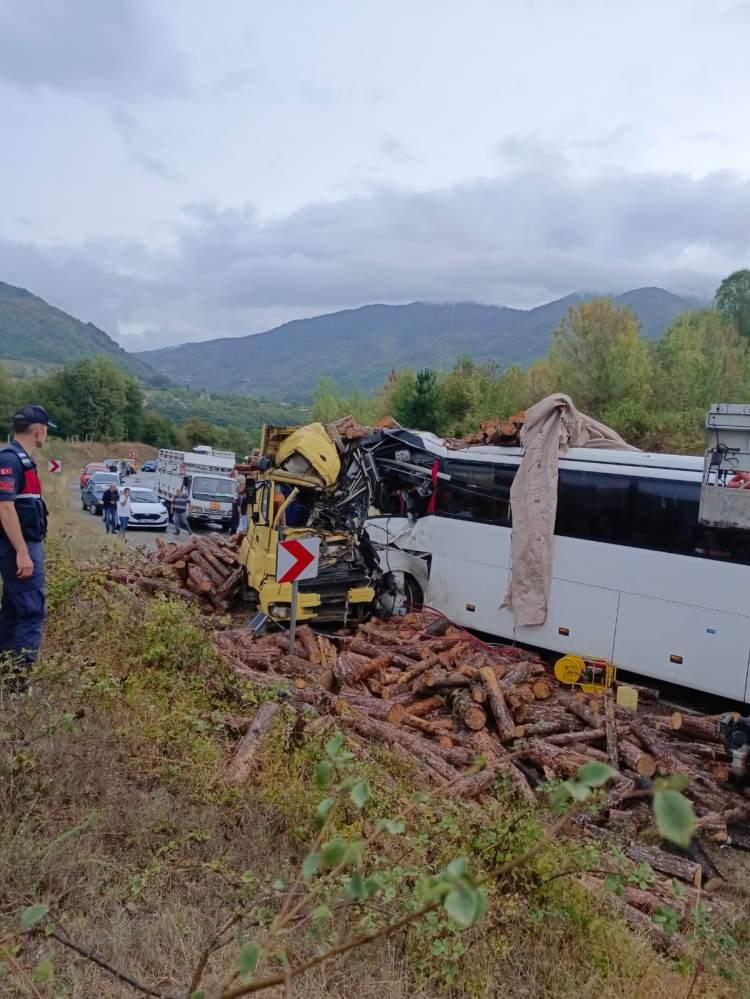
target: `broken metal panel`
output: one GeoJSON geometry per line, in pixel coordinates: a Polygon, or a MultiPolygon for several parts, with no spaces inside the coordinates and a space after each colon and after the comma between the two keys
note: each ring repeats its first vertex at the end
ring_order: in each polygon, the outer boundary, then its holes
{"type": "Polygon", "coordinates": [[[706,417],[706,449],[699,512],[699,522],[712,527],[750,529],[750,406],[735,404],[713,404],[706,417]]]}
{"type": "Polygon", "coordinates": [[[750,490],[738,489],[732,489],[714,485],[702,485],[699,512],[699,521],[707,525],[722,528],[732,528],[747,529],[750,525],[750,490]]]}

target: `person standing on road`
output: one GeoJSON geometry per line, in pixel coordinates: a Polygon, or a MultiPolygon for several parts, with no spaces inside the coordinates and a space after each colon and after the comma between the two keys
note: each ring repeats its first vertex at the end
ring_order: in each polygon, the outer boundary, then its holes
{"type": "Polygon", "coordinates": [[[117,511],[119,526],[119,533],[121,537],[125,537],[128,527],[129,520],[132,515],[132,505],[130,497],[130,488],[125,488],[122,497],[119,498],[117,505],[117,511]]]}
{"type": "Polygon", "coordinates": [[[46,441],[49,427],[55,428],[43,406],[30,405],[19,409],[13,417],[14,440],[0,450],[0,575],[4,587],[0,606],[0,652],[11,655],[10,672],[12,681],[18,690],[26,689],[28,671],[36,660],[41,642],[46,611],[44,552],[43,542],[47,532],[47,509],[43,499],[36,465],[31,455],[46,441]]]}
{"type": "Polygon", "coordinates": [[[106,534],[113,534],[117,533],[118,527],[118,516],[117,509],[119,497],[119,490],[114,482],[104,492],[102,496],[102,503],[103,517],[106,534]]]}
{"type": "Polygon", "coordinates": [[[183,486],[179,487],[172,500],[173,522],[173,526],[175,535],[179,536],[183,529],[191,536],[192,532],[188,522],[189,508],[188,498],[183,486]]]}

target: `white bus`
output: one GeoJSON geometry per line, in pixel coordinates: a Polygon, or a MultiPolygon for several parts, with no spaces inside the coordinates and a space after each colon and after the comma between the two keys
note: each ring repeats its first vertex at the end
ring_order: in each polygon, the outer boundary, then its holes
{"type": "Polygon", "coordinates": [[[627,671],[742,701],[750,701],[750,532],[706,527],[697,522],[703,458],[606,450],[572,449],[561,459],[549,610],[544,626],[516,628],[511,611],[501,607],[510,583],[511,557],[510,487],[523,453],[518,448],[480,447],[449,451],[437,437],[397,431],[393,461],[377,461],[381,475],[400,465],[422,470],[423,483],[430,468],[436,494],[414,520],[399,510],[367,520],[367,528],[384,572],[389,573],[396,594],[435,608],[457,623],[492,635],[564,653],[607,659],[627,671]]]}

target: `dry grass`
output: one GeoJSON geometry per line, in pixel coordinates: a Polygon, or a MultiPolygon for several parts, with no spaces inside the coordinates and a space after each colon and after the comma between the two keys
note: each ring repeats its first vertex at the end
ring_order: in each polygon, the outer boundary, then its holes
{"type": "MultiPolygon", "coordinates": [[[[43,899],[55,909],[69,935],[153,987],[183,994],[203,943],[239,900],[249,903],[249,920],[264,925],[275,908],[271,881],[299,864],[311,834],[310,814],[319,796],[310,779],[321,743],[301,736],[286,718],[266,747],[256,783],[238,791],[225,785],[224,768],[236,738],[222,722],[229,715],[252,715],[256,697],[215,659],[203,627],[184,607],[140,599],[107,587],[72,567],[66,552],[88,550],[87,537],[60,531],[50,550],[50,618],[44,657],[37,670],[33,698],[0,704],[0,865],[0,939],[11,932],[23,907],[43,899]]],[[[549,873],[590,860],[573,841],[564,840],[547,850],[529,870],[490,888],[491,908],[481,926],[458,935],[441,921],[415,928],[378,947],[362,949],[338,964],[322,966],[298,984],[294,995],[311,999],[456,996],[492,996],[612,999],[683,999],[691,981],[609,913],[607,902],[593,899],[567,878],[544,884],[549,873]]],[[[448,805],[438,797],[427,798],[410,824],[407,853],[384,849],[376,859],[384,869],[395,871],[394,907],[408,896],[418,870],[434,870],[460,852],[485,873],[509,854],[520,852],[538,835],[537,820],[500,793],[484,805],[448,805]]],[[[42,935],[24,936],[20,950],[0,980],[0,997],[38,995],[63,999],[117,999],[136,994],[42,935]],[[48,953],[54,961],[55,981],[34,985],[31,970],[48,953]]],[[[372,813],[395,816],[414,792],[415,775],[388,754],[369,749],[357,765],[373,786],[372,813]]],[[[741,996],[748,979],[726,983],[715,973],[720,964],[736,973],[729,951],[702,973],[693,997],[741,996]]],[[[237,949],[230,945],[212,961],[206,985],[215,985],[231,971],[237,949]]],[[[291,955],[309,953],[316,942],[303,934],[290,942],[291,955]]],[[[55,519],[65,524],[65,508],[58,508],[55,519]]]]}

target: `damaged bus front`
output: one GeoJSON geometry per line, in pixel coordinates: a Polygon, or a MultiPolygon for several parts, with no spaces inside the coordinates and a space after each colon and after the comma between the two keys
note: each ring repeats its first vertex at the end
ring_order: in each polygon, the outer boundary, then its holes
{"type": "Polygon", "coordinates": [[[377,567],[377,559],[360,531],[362,523],[350,520],[347,509],[341,509],[342,455],[326,429],[319,422],[302,427],[264,427],[260,450],[248,472],[248,483],[254,484],[254,497],[249,508],[250,518],[248,533],[241,546],[240,559],[245,570],[248,598],[273,620],[287,620],[291,615],[292,583],[276,583],[276,560],[279,541],[315,536],[320,539],[320,569],[317,578],[300,582],[297,603],[297,619],[342,622],[362,620],[369,613],[374,596],[371,578],[377,567]]]}

